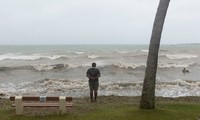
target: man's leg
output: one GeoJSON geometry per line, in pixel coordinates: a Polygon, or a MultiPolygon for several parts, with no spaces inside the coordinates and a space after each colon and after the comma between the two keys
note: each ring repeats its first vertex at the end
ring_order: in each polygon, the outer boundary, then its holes
{"type": "Polygon", "coordinates": [[[97,102],[97,90],[94,91],[95,100],[93,101],[97,102]]]}
{"type": "Polygon", "coordinates": [[[93,90],[90,90],[90,94],[91,102],[93,102],[93,90]]]}
{"type": "Polygon", "coordinates": [[[94,95],[95,100],[93,101],[97,102],[97,93],[99,85],[99,82],[95,82],[94,95]]]}
{"type": "Polygon", "coordinates": [[[89,82],[90,92],[90,97],[92,103],[93,101],[93,88],[94,86],[92,82],[89,82]]]}

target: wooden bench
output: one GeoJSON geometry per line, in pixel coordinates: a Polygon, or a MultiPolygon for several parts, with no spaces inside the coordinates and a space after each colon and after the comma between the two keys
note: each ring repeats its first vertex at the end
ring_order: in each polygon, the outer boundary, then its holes
{"type": "Polygon", "coordinates": [[[72,97],[60,96],[61,97],[55,96],[57,97],[51,96],[10,96],[10,101],[12,101],[13,102],[12,107],[15,107],[16,111],[16,114],[23,114],[23,108],[26,107],[59,107],[59,112],[62,114],[66,113],[66,107],[70,107],[71,108],[73,104],[72,99],[72,97]]]}

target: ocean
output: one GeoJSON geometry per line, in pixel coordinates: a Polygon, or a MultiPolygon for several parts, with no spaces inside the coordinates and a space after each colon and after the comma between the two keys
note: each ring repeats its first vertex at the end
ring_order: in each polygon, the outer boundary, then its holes
{"type": "MultiPolygon", "coordinates": [[[[0,45],[0,97],[7,97],[11,95],[30,95],[51,96],[62,95],[76,97],[85,97],[89,96],[88,78],[86,76],[86,72],[91,66],[92,62],[97,62],[97,68],[101,71],[101,76],[99,80],[100,84],[98,94],[106,96],[110,95],[125,96],[140,96],[141,94],[148,51],[148,45],[15,45],[0,45]]],[[[176,45],[161,45],[159,53],[158,67],[156,81],[156,96],[169,97],[192,96],[200,96],[200,44],[178,44],[176,45]],[[189,69],[190,73],[182,73],[183,68],[189,69]]]]}

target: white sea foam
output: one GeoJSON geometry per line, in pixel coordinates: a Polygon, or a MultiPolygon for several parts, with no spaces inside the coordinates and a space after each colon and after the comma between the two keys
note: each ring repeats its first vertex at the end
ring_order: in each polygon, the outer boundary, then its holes
{"type": "MultiPolygon", "coordinates": [[[[38,71],[49,71],[55,68],[59,68],[72,69],[80,68],[85,67],[89,67],[92,65],[88,64],[83,64],[79,65],[71,64],[34,64],[30,66],[34,66],[32,67],[38,71]]],[[[100,66],[99,63],[98,66],[100,66]]]]}
{"type": "Polygon", "coordinates": [[[10,59],[19,60],[34,60],[42,58],[40,57],[42,56],[34,55],[29,55],[15,54],[10,53],[6,54],[0,55],[0,60],[10,59]]]}
{"type": "Polygon", "coordinates": [[[158,63],[158,67],[161,68],[184,68],[185,66],[185,68],[190,66],[191,65],[195,64],[193,63],[187,63],[183,64],[173,63],[158,63]]]}
{"type": "Polygon", "coordinates": [[[148,50],[140,50],[143,52],[148,53],[150,51],[148,50]]]}
{"type": "Polygon", "coordinates": [[[53,69],[55,67],[49,64],[37,64],[32,66],[34,67],[34,68],[39,71],[48,71],[53,69]]]}
{"type": "Polygon", "coordinates": [[[170,59],[184,59],[187,58],[185,59],[197,58],[199,56],[195,55],[183,54],[167,54],[166,57],[168,57],[170,59]]]}
{"type": "Polygon", "coordinates": [[[86,53],[84,52],[83,52],[78,51],[74,53],[80,55],[86,53]]]}
{"type": "Polygon", "coordinates": [[[62,57],[68,57],[65,55],[45,55],[35,54],[29,55],[19,54],[7,53],[9,54],[4,54],[0,55],[0,60],[10,59],[15,60],[35,60],[43,58],[54,60],[62,57]]]}
{"type": "MultiPolygon", "coordinates": [[[[183,64],[175,63],[158,63],[158,67],[161,68],[184,68],[185,67],[186,68],[192,65],[194,65],[194,63],[187,63],[183,64]]],[[[125,69],[130,68],[135,69],[141,67],[145,67],[146,66],[145,63],[140,63],[136,64],[130,63],[116,63],[112,65],[119,67],[120,68],[127,68],[125,69]]]]}
{"type": "Polygon", "coordinates": [[[130,53],[132,51],[117,51],[117,53],[124,54],[130,53]]]}
{"type": "Polygon", "coordinates": [[[100,57],[97,55],[88,55],[88,58],[93,59],[100,57]]]}
{"type": "Polygon", "coordinates": [[[60,68],[69,67],[69,66],[67,63],[66,65],[62,64],[36,64],[31,66],[33,66],[33,68],[34,68],[38,71],[47,71],[51,70],[55,68],[60,68]]]}
{"type": "MultiPolygon", "coordinates": [[[[5,96],[12,95],[68,95],[76,97],[81,97],[88,96],[89,93],[88,82],[87,80],[80,79],[72,80],[68,80],[62,79],[58,80],[54,79],[46,79],[32,83],[18,84],[17,85],[11,84],[1,84],[0,87],[0,93],[7,95],[5,96]]],[[[199,96],[200,94],[200,82],[194,81],[186,81],[179,79],[172,83],[158,82],[156,85],[156,96],[170,97],[191,96],[199,96]]],[[[102,81],[100,82],[99,93],[101,95],[108,95],[129,96],[137,96],[141,95],[142,87],[142,83],[138,82],[134,83],[122,82],[118,82],[114,83],[110,81],[102,81]]]]}
{"type": "Polygon", "coordinates": [[[68,56],[66,55],[52,55],[50,56],[41,56],[41,58],[47,58],[53,60],[61,58],[68,58],[68,56]]]}
{"type": "Polygon", "coordinates": [[[165,83],[156,85],[156,91],[157,89],[156,94],[158,96],[169,97],[173,97],[190,96],[199,96],[200,94],[200,82],[185,81],[180,79],[179,79],[174,82],[176,83],[165,83]]]}
{"type": "Polygon", "coordinates": [[[127,68],[125,69],[130,68],[135,69],[136,68],[145,66],[145,64],[139,64],[125,63],[116,63],[112,65],[119,67],[120,68],[127,68]]]}

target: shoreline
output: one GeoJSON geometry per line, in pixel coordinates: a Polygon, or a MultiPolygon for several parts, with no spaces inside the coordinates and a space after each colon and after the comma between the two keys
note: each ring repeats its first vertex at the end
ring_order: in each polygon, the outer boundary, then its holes
{"type": "MultiPolygon", "coordinates": [[[[90,106],[91,104],[100,105],[118,105],[127,104],[139,106],[141,97],[139,96],[98,96],[97,98],[97,102],[90,103],[90,97],[81,97],[83,98],[74,97],[73,100],[74,106],[90,106]]],[[[156,105],[164,103],[193,103],[195,104],[200,102],[200,96],[187,96],[183,97],[178,97],[174,98],[166,97],[155,97],[155,103],[156,105]]],[[[6,106],[7,107],[12,107],[10,106],[12,102],[8,99],[10,98],[0,98],[0,109],[6,106]]]]}
{"type": "MultiPolygon", "coordinates": [[[[133,104],[133,103],[135,104],[139,104],[141,97],[142,96],[114,96],[110,95],[112,96],[98,96],[97,101],[97,103],[103,103],[107,104],[111,103],[116,104],[114,103],[126,104],[130,104],[128,103],[133,104]]],[[[156,95],[155,100],[157,103],[162,102],[178,102],[199,103],[200,99],[200,96],[191,96],[175,97],[157,97],[156,95]]],[[[74,102],[80,102],[84,103],[85,101],[85,103],[90,101],[90,98],[88,97],[85,97],[81,98],[73,98],[74,102]]]]}
{"type": "MultiPolygon", "coordinates": [[[[117,96],[111,95],[109,96],[98,96],[97,99],[97,103],[117,103],[115,102],[120,103],[138,103],[138,105],[141,98],[141,96],[117,96]]],[[[174,102],[187,102],[198,103],[200,100],[200,96],[190,96],[174,97],[160,97],[156,96],[155,99],[156,102],[171,102],[169,101],[174,102]]],[[[78,103],[88,103],[86,102],[90,103],[90,97],[75,97],[74,96],[73,101],[75,104],[78,103]]],[[[9,101],[9,98],[0,98],[1,103],[3,101],[9,101]]]]}

